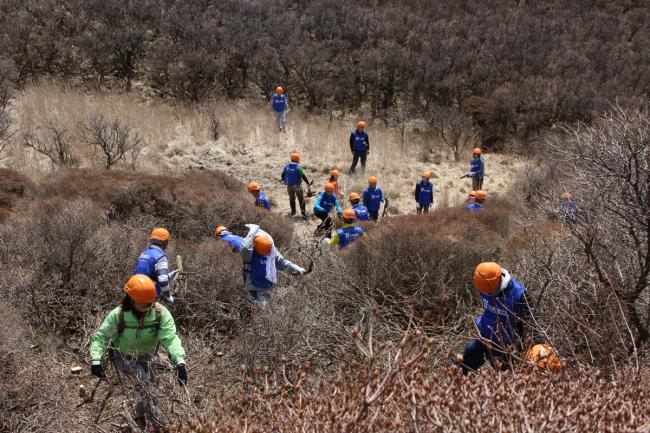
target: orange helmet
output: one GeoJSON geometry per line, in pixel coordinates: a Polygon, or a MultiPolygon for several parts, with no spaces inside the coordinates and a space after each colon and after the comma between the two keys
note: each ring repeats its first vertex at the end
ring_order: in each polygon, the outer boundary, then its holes
{"type": "Polygon", "coordinates": [[[480,155],[482,154],[482,150],[478,147],[473,149],[473,154],[476,155],[476,154],[480,155]]]}
{"type": "Polygon", "coordinates": [[[376,185],[377,183],[377,178],[375,176],[371,176],[370,178],[369,176],[368,183],[371,185],[376,185]]]}
{"type": "Polygon", "coordinates": [[[259,235],[254,238],[253,242],[254,250],[258,255],[265,256],[271,253],[273,245],[272,240],[268,237],[264,235],[259,235]]]}
{"type": "Polygon", "coordinates": [[[483,190],[479,190],[475,191],[475,196],[476,200],[483,201],[486,199],[487,193],[483,190]]]}
{"type": "Polygon", "coordinates": [[[501,267],[497,263],[491,262],[483,262],[476,267],[473,278],[474,286],[482,293],[488,295],[493,295],[497,293],[501,280],[501,267]]]}
{"type": "Polygon", "coordinates": [[[168,241],[170,238],[170,234],[168,230],[164,228],[154,228],[150,234],[149,239],[150,240],[168,241]]]}
{"type": "Polygon", "coordinates": [[[340,175],[340,174],[339,170],[335,169],[332,169],[330,172],[330,176],[337,177],[341,176],[340,175]]]}
{"type": "Polygon", "coordinates": [[[361,129],[365,129],[366,125],[366,122],[362,120],[358,122],[357,127],[357,128],[361,129]]]}
{"type": "Polygon", "coordinates": [[[361,196],[357,193],[353,192],[349,194],[348,199],[351,203],[353,201],[357,201],[361,200],[361,196]]]}
{"type": "Polygon", "coordinates": [[[431,173],[427,171],[426,171],[422,173],[422,177],[426,177],[428,179],[432,178],[431,177],[431,173]]]}
{"type": "Polygon", "coordinates": [[[256,192],[254,191],[258,191],[261,189],[261,185],[259,183],[255,182],[252,182],[248,184],[247,188],[249,193],[256,192]]]}
{"type": "Polygon", "coordinates": [[[277,86],[275,90],[276,93],[278,94],[282,94],[284,93],[284,89],[280,86],[277,86]]]}
{"type": "Polygon", "coordinates": [[[291,162],[299,162],[300,160],[300,154],[296,152],[294,152],[290,154],[290,158],[291,162]]]}
{"type": "Polygon", "coordinates": [[[537,344],[528,350],[525,359],[533,366],[553,371],[558,371],[562,370],[564,366],[557,351],[549,344],[537,344]]]}
{"type": "Polygon", "coordinates": [[[356,220],[356,214],[354,210],[350,209],[345,209],[343,212],[342,216],[345,221],[352,221],[356,220]]]}
{"type": "Polygon", "coordinates": [[[325,191],[329,193],[334,193],[336,188],[335,184],[331,182],[327,182],[324,187],[325,191]]]}
{"type": "Polygon", "coordinates": [[[214,236],[218,238],[221,232],[229,230],[224,226],[218,226],[214,231],[214,236]]]}
{"type": "Polygon", "coordinates": [[[561,199],[564,201],[570,201],[572,198],[572,194],[569,192],[563,192],[561,195],[561,199]]]}
{"type": "Polygon", "coordinates": [[[136,274],[127,281],[123,288],[123,292],[127,294],[133,301],[144,304],[154,303],[156,299],[156,288],[154,283],[148,276],[141,274],[136,274]]]}

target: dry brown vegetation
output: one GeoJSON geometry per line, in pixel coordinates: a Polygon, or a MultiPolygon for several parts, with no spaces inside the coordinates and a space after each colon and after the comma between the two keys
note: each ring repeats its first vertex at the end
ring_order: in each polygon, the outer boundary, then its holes
{"type": "MultiPolygon", "coordinates": [[[[171,307],[188,353],[191,380],[188,392],[174,384],[169,363],[160,357],[161,379],[156,392],[168,424],[191,432],[332,430],[341,431],[538,431],[548,428],[559,431],[645,431],[649,421],[643,407],[647,390],[647,291],[634,286],[644,279],[643,259],[647,219],[628,193],[647,190],[647,176],[625,176],[630,157],[608,160],[607,168],[623,176],[578,176],[561,152],[572,147],[624,142],[621,151],[636,155],[647,148],[647,113],[618,111],[603,117],[598,125],[566,136],[557,161],[566,177],[546,178],[546,189],[557,190],[570,178],[585,212],[575,227],[557,221],[555,204],[541,199],[526,206],[491,198],[484,213],[470,214],[461,207],[441,209],[425,216],[397,216],[367,227],[368,236],[343,252],[328,251],[310,237],[285,231],[292,223],[277,215],[254,209],[239,184],[218,173],[188,173],[186,179],[113,171],[98,172],[74,169],[55,172],[15,198],[14,214],[2,224],[1,277],[6,306],[19,325],[14,331],[4,327],[7,341],[22,337],[15,363],[8,362],[9,374],[25,377],[24,386],[1,390],[17,402],[3,411],[3,431],[48,431],[48,422],[70,431],[128,431],[133,395],[110,367],[108,382],[95,383],[84,370],[79,377],[66,374],[68,367],[85,363],[89,337],[107,311],[120,299],[119,289],[145,242],[146,230],[161,220],[173,230],[170,256],[183,255],[186,272],[177,285],[177,302],[171,307]],[[526,374],[520,351],[512,350],[510,371],[496,372],[487,365],[482,373],[465,378],[449,367],[449,359],[476,333],[471,320],[481,307],[470,283],[471,269],[482,260],[499,260],[527,285],[538,307],[538,317],[527,326],[556,345],[568,368],[559,376],[526,374]],[[266,311],[252,315],[241,294],[240,259],[223,244],[210,239],[210,229],[223,220],[242,235],[244,222],[258,222],[277,237],[284,254],[305,266],[314,259],[314,272],[301,278],[283,275],[266,311]],[[611,225],[596,217],[609,211],[583,196],[601,181],[621,196],[619,206],[640,217],[611,225]],[[58,367],[39,375],[42,362],[58,367]],[[86,385],[83,397],[75,397],[79,384],[86,385]],[[44,383],[48,392],[33,391],[44,383]],[[625,249],[606,243],[614,239],[625,249]],[[50,422],[54,406],[59,416],[50,422]]],[[[24,186],[30,183],[7,171],[4,176],[24,186]]],[[[581,172],[598,169],[595,163],[580,166],[581,172]]],[[[640,173],[647,173],[644,160],[638,159],[640,173]]],[[[519,344],[530,345],[531,332],[519,344]]]]}
{"type": "MultiPolygon", "coordinates": [[[[106,359],[108,379],[99,381],[87,371],[90,336],[116,303],[153,226],[168,226],[173,237],[168,253],[173,266],[181,255],[185,268],[175,287],[176,302],[170,308],[187,352],[189,387],[179,387],[163,350],[158,354],[156,396],[169,431],[189,433],[237,432],[565,432],[650,432],[648,361],[650,357],[650,119],[648,102],[648,8],[640,2],[507,2],[491,1],[389,2],[199,1],[191,3],[174,1],[8,0],[0,3],[0,272],[0,433],[135,432],[132,410],[137,395],[106,359]],[[350,157],[347,138],[359,117],[367,118],[371,140],[368,173],[375,175],[393,205],[390,218],[364,225],[368,236],[343,251],[328,249],[310,235],[315,222],[298,223],[281,215],[289,208],[279,174],[289,152],[301,151],[308,176],[319,188],[331,168],[347,169],[350,157]],[[537,307],[527,332],[509,352],[510,365],[486,365],[482,372],[463,377],[449,362],[477,332],[472,320],[482,307],[471,284],[472,269],[483,260],[498,261],[526,286],[537,307]],[[314,271],[300,278],[282,274],[267,309],[253,313],[242,295],[241,257],[210,234],[219,223],[243,236],[247,222],[261,224],[288,258],[314,271]],[[473,215],[460,206],[470,186],[457,178],[468,169],[465,157],[476,143],[487,149],[487,207],[473,215]],[[531,370],[521,357],[535,335],[554,344],[567,367],[560,374],[531,370]],[[429,215],[412,216],[412,187],[422,170],[433,171],[437,209],[429,215]],[[287,134],[277,134],[267,104],[269,91],[282,83],[291,99],[287,134]],[[244,183],[259,180],[275,205],[273,214],[253,207],[244,183]],[[561,221],[557,195],[570,190],[581,208],[574,225],[561,221]],[[495,153],[504,150],[521,150],[535,159],[495,153]]],[[[365,188],[365,176],[342,176],[338,184],[347,193],[365,188]]]]}

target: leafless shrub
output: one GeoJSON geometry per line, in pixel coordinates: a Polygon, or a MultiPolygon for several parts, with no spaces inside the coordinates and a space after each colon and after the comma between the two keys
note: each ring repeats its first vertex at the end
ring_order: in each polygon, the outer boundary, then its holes
{"type": "Polygon", "coordinates": [[[513,371],[499,372],[487,367],[479,374],[467,378],[454,369],[434,370],[427,360],[444,356],[444,350],[436,339],[411,326],[411,321],[397,341],[388,341],[377,338],[370,328],[364,339],[358,330],[352,330],[351,339],[367,357],[361,361],[344,351],[340,352],[337,372],[325,378],[315,375],[311,365],[285,357],[277,358],[267,366],[252,370],[243,364],[241,368],[241,384],[231,393],[222,394],[219,405],[236,409],[232,411],[216,411],[214,415],[191,426],[186,424],[170,431],[189,433],[208,433],[232,430],[263,431],[278,429],[294,432],[322,429],[345,432],[411,432],[464,430],[485,433],[499,430],[520,431],[538,431],[542,429],[616,432],[642,425],[647,422],[647,415],[638,418],[638,405],[646,405],[647,382],[638,379],[639,374],[646,376],[649,372],[627,369],[610,379],[597,370],[584,371],[579,374],[549,374],[538,370],[523,375],[522,364],[517,362],[513,371]],[[613,398],[617,401],[607,410],[597,409],[613,398]],[[563,416],[572,411],[591,414],[587,416],[563,416]],[[486,401],[490,403],[490,411],[482,410],[486,401]],[[604,387],[612,391],[606,395],[601,392],[604,387]]]}
{"type": "Polygon", "coordinates": [[[438,107],[430,109],[428,117],[430,128],[441,137],[453,154],[456,162],[460,161],[461,152],[465,149],[476,144],[478,140],[478,136],[476,130],[473,120],[455,108],[451,107],[448,108],[438,107]]]}
{"type": "Polygon", "coordinates": [[[61,167],[77,167],[79,164],[79,159],[74,155],[72,147],[69,140],[68,131],[63,127],[55,125],[51,122],[41,129],[25,134],[23,139],[26,146],[49,158],[53,165],[61,167]]]}
{"type": "Polygon", "coordinates": [[[83,127],[83,132],[84,140],[100,152],[104,160],[105,167],[108,171],[117,163],[129,156],[133,165],[137,158],[139,150],[143,143],[141,138],[138,132],[123,123],[118,119],[108,120],[101,114],[96,114],[89,117],[83,127]]]}
{"type": "Polygon", "coordinates": [[[16,132],[12,125],[11,119],[8,110],[9,103],[13,90],[13,83],[17,77],[17,72],[13,61],[0,57],[0,155],[8,144],[10,139],[16,132]]]}

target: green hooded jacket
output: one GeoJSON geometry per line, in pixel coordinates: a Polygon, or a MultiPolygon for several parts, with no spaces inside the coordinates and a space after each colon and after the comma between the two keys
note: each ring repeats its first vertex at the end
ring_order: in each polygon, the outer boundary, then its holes
{"type": "Polygon", "coordinates": [[[122,334],[118,336],[118,328],[119,316],[121,307],[117,307],[109,313],[91,340],[90,355],[92,360],[101,360],[108,339],[122,355],[138,357],[155,352],[158,343],[162,343],[169,353],[174,364],[184,363],[185,352],[180,339],[177,335],[174,320],[170,312],[164,306],[160,305],[160,328],[148,327],[156,322],[156,313],[155,308],[151,308],[144,317],[144,328],[136,329],[139,325],[138,320],[132,311],[125,311],[124,316],[125,329],[122,334]]]}

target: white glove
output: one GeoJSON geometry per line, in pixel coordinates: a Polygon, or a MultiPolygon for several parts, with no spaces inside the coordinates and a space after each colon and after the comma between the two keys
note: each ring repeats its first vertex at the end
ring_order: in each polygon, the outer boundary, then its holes
{"type": "Polygon", "coordinates": [[[421,206],[420,203],[416,202],[416,207],[418,210],[421,206]]]}
{"type": "Polygon", "coordinates": [[[292,273],[294,275],[302,275],[305,273],[305,269],[300,267],[301,266],[296,266],[292,273]]]}
{"type": "Polygon", "coordinates": [[[172,294],[170,292],[168,295],[167,293],[165,300],[168,305],[172,305],[174,303],[174,299],[172,294]]]}
{"type": "Polygon", "coordinates": [[[169,280],[172,281],[177,277],[180,271],[180,269],[176,269],[168,274],[169,276],[169,280]]]}
{"type": "Polygon", "coordinates": [[[323,238],[321,242],[322,244],[327,246],[330,240],[330,238],[326,238],[328,237],[324,238],[323,238]]]}

